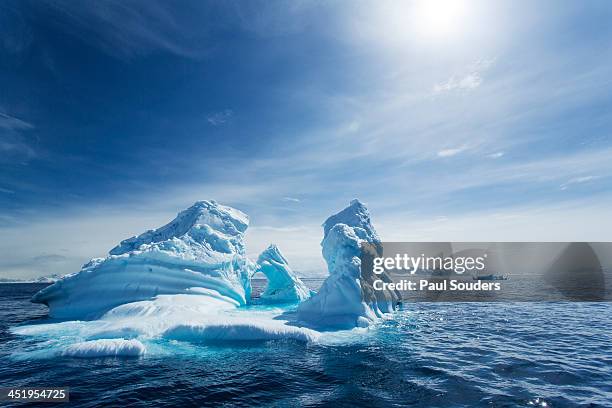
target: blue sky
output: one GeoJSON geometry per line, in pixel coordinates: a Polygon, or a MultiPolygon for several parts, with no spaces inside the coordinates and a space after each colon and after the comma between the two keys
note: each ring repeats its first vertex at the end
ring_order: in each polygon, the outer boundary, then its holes
{"type": "Polygon", "coordinates": [[[119,240],[163,224],[197,199],[214,199],[246,211],[253,221],[248,241],[252,255],[275,241],[299,271],[324,274],[318,246],[321,221],[356,197],[367,203],[384,240],[611,240],[612,130],[612,3],[605,1],[465,1],[449,2],[261,2],[123,2],[3,1],[0,5],[0,219],[0,277],[27,277],[76,271],[89,257],[102,256],[119,240]]]}

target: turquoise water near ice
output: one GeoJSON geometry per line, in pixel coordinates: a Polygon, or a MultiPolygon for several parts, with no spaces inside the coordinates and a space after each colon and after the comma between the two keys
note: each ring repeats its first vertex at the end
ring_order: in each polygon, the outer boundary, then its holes
{"type": "MultiPolygon", "coordinates": [[[[155,406],[377,406],[455,407],[612,406],[612,303],[409,303],[391,319],[369,330],[328,335],[322,343],[306,344],[286,340],[223,346],[161,341],[146,346],[157,348],[156,352],[140,358],[111,358],[81,359],[60,357],[24,358],[31,350],[44,349],[42,338],[14,336],[8,329],[17,325],[45,320],[46,307],[29,303],[30,296],[45,285],[38,284],[0,284],[0,385],[5,386],[70,386],[71,402],[60,406],[94,407],[99,406],[150,407],[155,406]]],[[[320,279],[305,282],[315,290],[320,284],[320,279]]],[[[265,283],[254,283],[255,292],[259,293],[265,283]]]]}

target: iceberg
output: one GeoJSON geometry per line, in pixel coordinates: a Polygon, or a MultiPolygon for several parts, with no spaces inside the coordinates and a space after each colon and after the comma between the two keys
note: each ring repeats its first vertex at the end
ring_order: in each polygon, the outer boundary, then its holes
{"type": "Polygon", "coordinates": [[[355,199],[346,209],[328,218],[323,227],[322,253],[328,265],[329,275],[317,294],[309,290],[290,267],[288,262],[276,245],[271,245],[253,262],[246,257],[244,236],[249,224],[248,216],[239,211],[212,201],[200,201],[178,214],[174,220],[159,228],[122,241],[104,258],[94,258],[77,273],[65,276],[33,296],[32,301],[49,305],[49,316],[67,321],[21,326],[11,329],[14,334],[35,336],[46,339],[43,343],[55,355],[87,358],[109,356],[141,356],[159,349],[155,342],[220,343],[285,339],[305,343],[320,341],[321,330],[349,329],[366,326],[393,310],[399,298],[396,292],[375,292],[372,288],[373,276],[363,276],[360,270],[360,252],[365,243],[380,251],[380,240],[371,222],[367,208],[355,199]],[[250,304],[252,275],[262,272],[268,278],[268,285],[258,304],[250,304]]]}
{"type": "Polygon", "coordinates": [[[329,276],[324,282],[318,293],[298,306],[297,316],[300,321],[319,328],[337,328],[366,327],[376,320],[393,311],[401,298],[399,293],[394,291],[374,291],[372,287],[374,277],[361,275],[361,251],[364,243],[378,252],[382,251],[380,238],[371,223],[369,211],[359,200],[353,200],[348,207],[327,219],[323,225],[324,237],[321,244],[323,256],[328,266],[329,276]]]}
{"type": "Polygon", "coordinates": [[[90,358],[109,356],[141,356],[146,352],[146,342],[160,340],[200,343],[288,339],[300,342],[314,342],[320,333],[310,329],[293,325],[283,316],[285,309],[250,306],[251,277],[259,269],[270,279],[269,293],[271,299],[295,302],[311,294],[289,267],[287,261],[276,247],[272,246],[262,253],[257,264],[245,256],[244,236],[249,224],[248,216],[239,211],[212,201],[199,201],[162,227],[125,240],[111,250],[106,258],[95,258],[85,265],[80,272],[66,276],[34,295],[31,301],[48,305],[50,317],[69,320],[62,322],[13,328],[13,333],[47,338],[57,351],[54,355],[90,358]]]}
{"type": "Polygon", "coordinates": [[[96,318],[118,306],[133,302],[149,300],[161,295],[187,294],[212,299],[232,307],[245,305],[249,299],[251,291],[250,278],[256,266],[245,256],[244,235],[249,223],[248,217],[239,211],[212,201],[200,201],[178,214],[176,218],[166,225],[125,240],[111,250],[107,258],[95,258],[85,265],[80,272],[66,276],[34,295],[31,301],[46,304],[49,308],[50,317],[68,319],[96,318]]]}
{"type": "Polygon", "coordinates": [[[310,297],[312,293],[292,270],[289,266],[289,264],[276,245],[272,244],[259,255],[257,263],[257,271],[262,272],[268,280],[267,288],[261,296],[262,301],[270,303],[275,302],[279,303],[300,302],[310,297]]]}

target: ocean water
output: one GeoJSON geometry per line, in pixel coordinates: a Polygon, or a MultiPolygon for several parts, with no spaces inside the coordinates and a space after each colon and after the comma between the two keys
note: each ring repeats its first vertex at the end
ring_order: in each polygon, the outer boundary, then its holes
{"type": "MultiPolygon", "coordinates": [[[[5,386],[69,386],[71,402],[60,406],[92,407],[97,406],[145,407],[154,406],[376,406],[457,407],[612,406],[612,303],[408,303],[395,316],[371,329],[329,335],[323,343],[305,344],[289,341],[273,341],[225,346],[190,345],[173,342],[157,345],[172,352],[147,355],[141,358],[112,358],[82,359],[59,357],[23,358],[24,351],[42,346],[36,338],[16,336],[9,331],[9,327],[45,320],[46,307],[29,303],[30,296],[45,285],[39,284],[0,284],[0,385],[5,386]]],[[[319,279],[305,282],[315,290],[322,283],[319,279]]],[[[256,296],[266,283],[255,281],[256,296]]]]}

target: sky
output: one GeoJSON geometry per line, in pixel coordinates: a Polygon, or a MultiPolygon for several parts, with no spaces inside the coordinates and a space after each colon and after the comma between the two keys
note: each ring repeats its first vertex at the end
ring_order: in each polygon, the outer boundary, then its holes
{"type": "Polygon", "coordinates": [[[105,1],[97,2],[4,0],[0,4],[0,278],[28,278],[76,272],[91,257],[102,257],[120,240],[163,225],[196,200],[213,199],[246,212],[251,220],[246,243],[253,258],[270,243],[277,243],[295,269],[305,275],[326,275],[320,249],[323,221],[357,197],[368,206],[379,235],[386,241],[612,241],[612,24],[612,4],[608,1],[489,1],[467,0],[326,2],[312,1],[105,1]]]}

